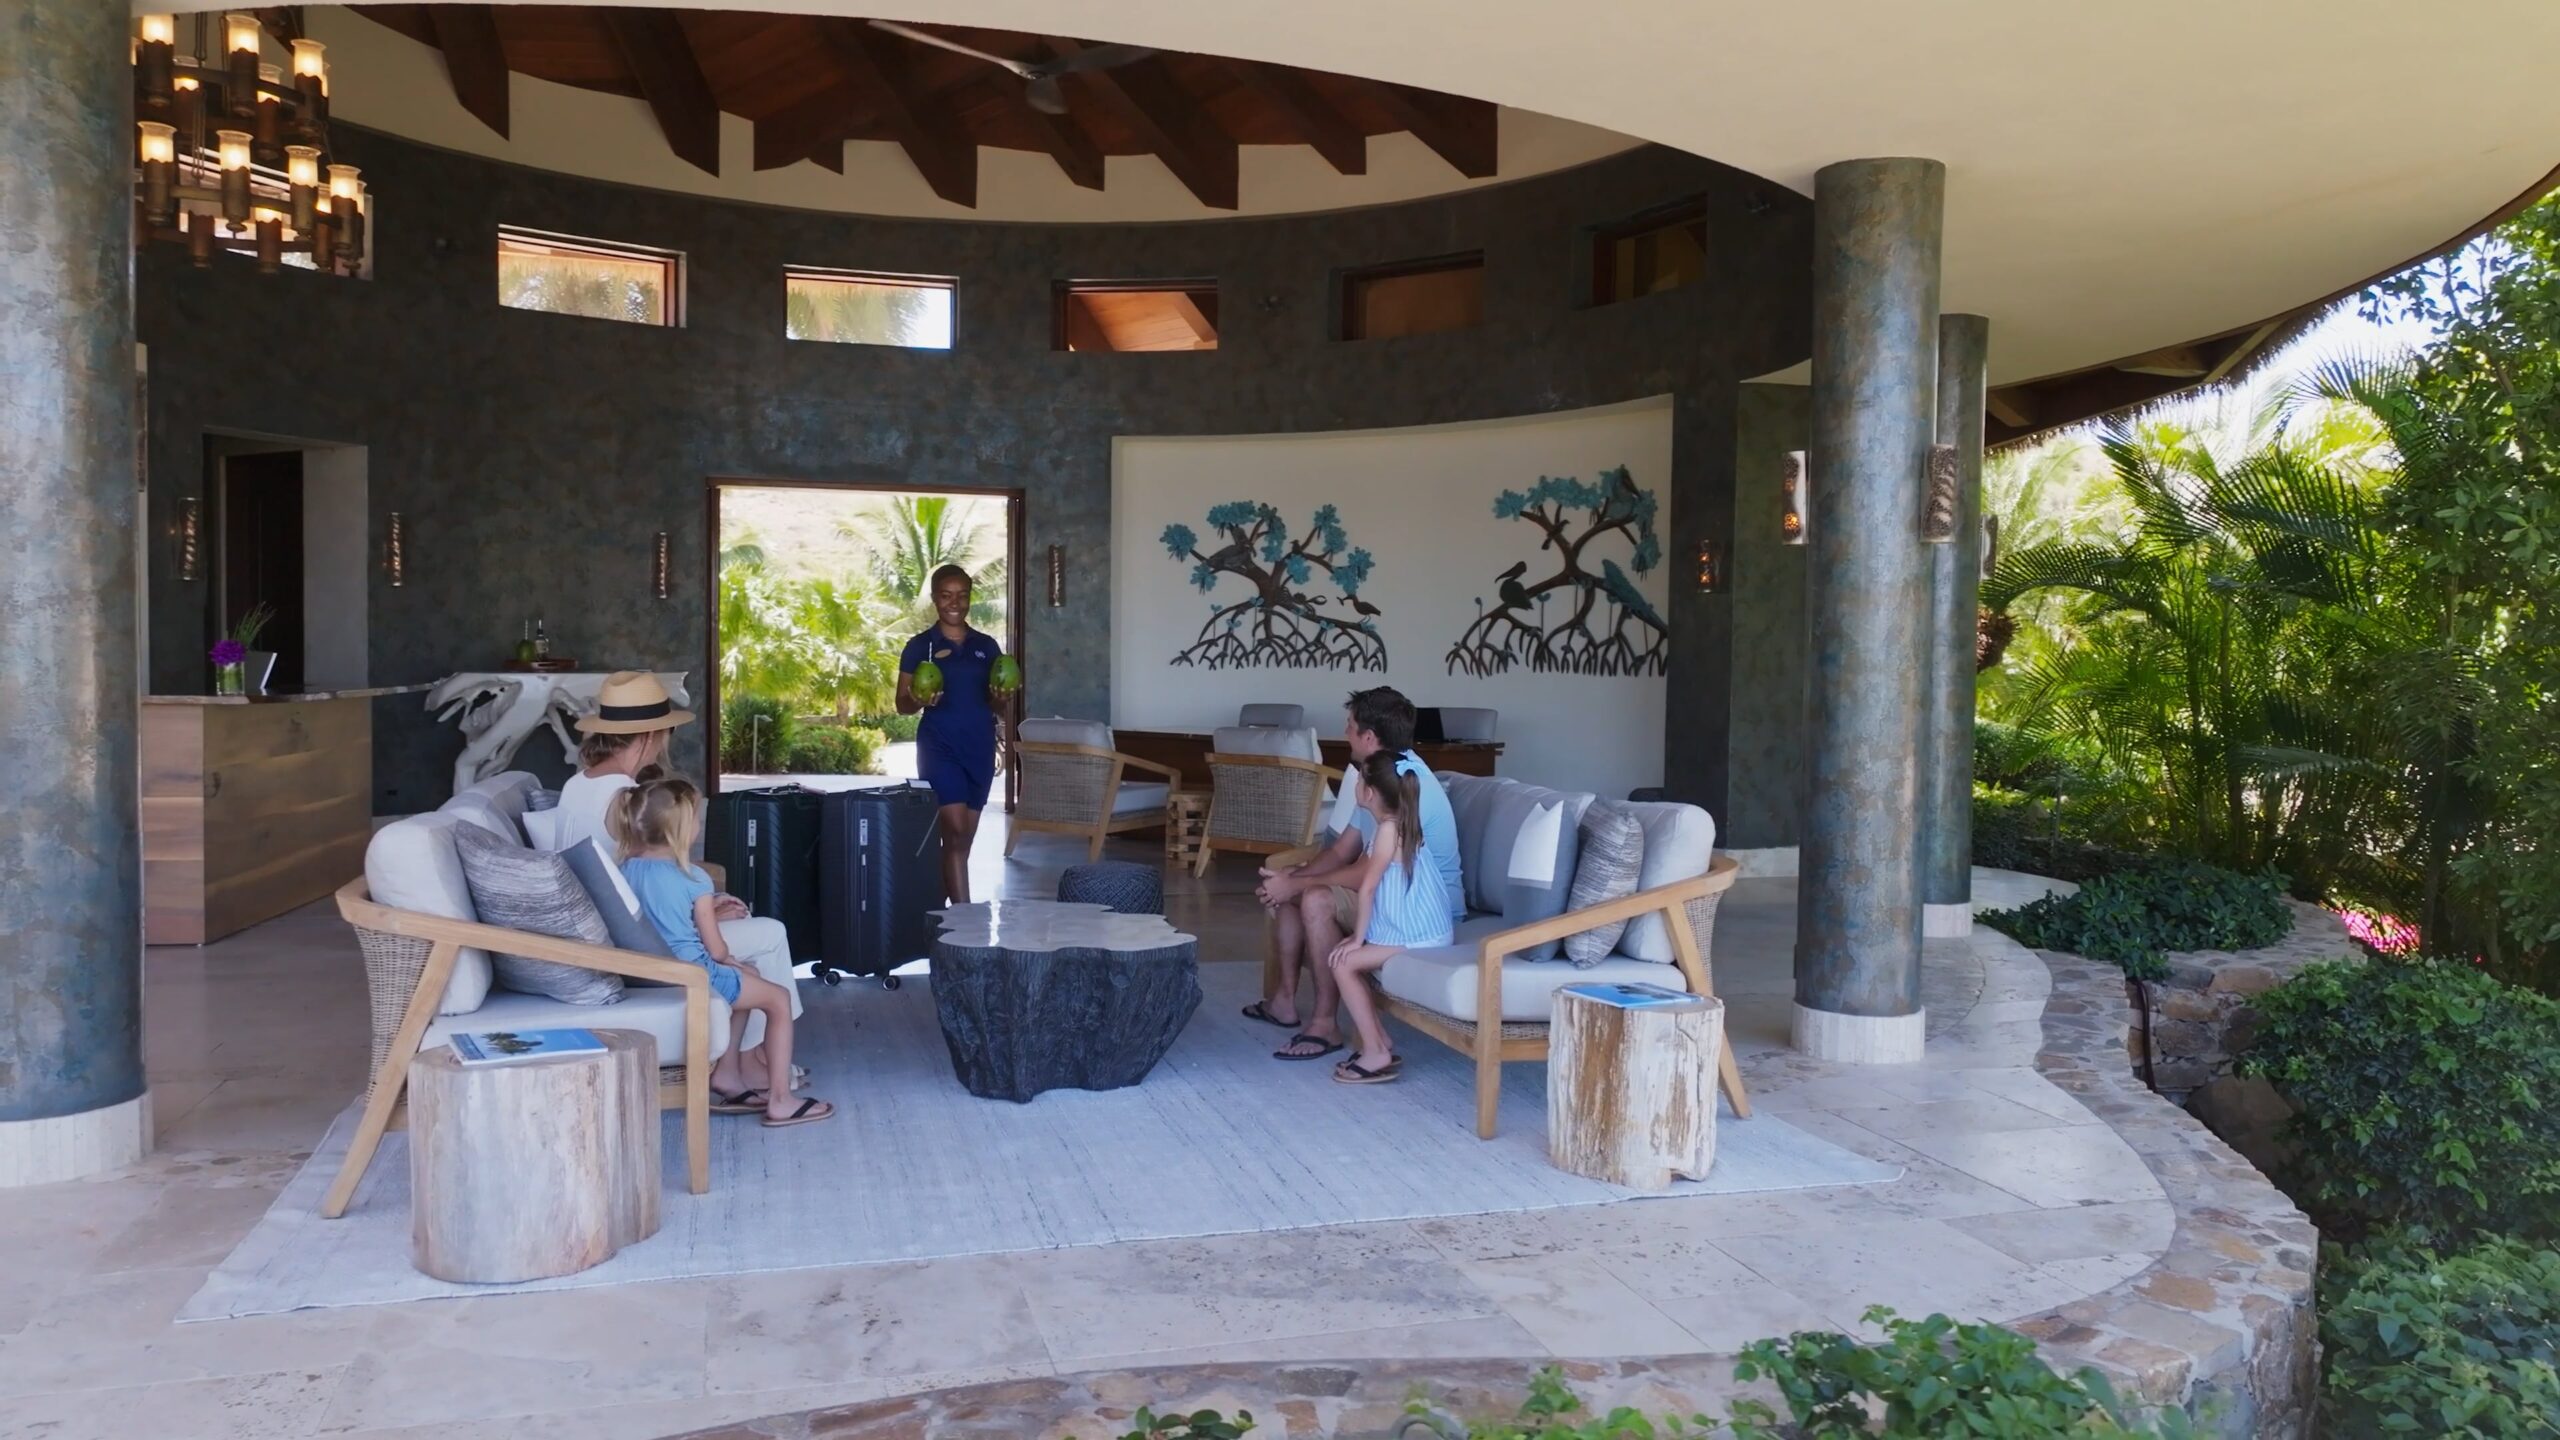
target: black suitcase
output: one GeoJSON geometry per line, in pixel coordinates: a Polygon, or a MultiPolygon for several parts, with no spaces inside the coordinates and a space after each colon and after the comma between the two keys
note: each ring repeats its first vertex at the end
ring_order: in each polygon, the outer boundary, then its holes
{"type": "Polygon", "coordinates": [[[899,785],[831,793],[824,797],[820,867],[820,958],[816,973],[832,985],[849,975],[880,976],[888,988],[898,987],[895,967],[927,956],[938,925],[930,913],[944,906],[938,806],[929,786],[899,785]]]}
{"type": "Polygon", "coordinates": [[[795,961],[817,957],[823,941],[820,895],[824,795],[817,791],[789,785],[721,793],[712,804],[707,822],[705,859],[726,868],[727,891],[744,901],[755,915],[777,919],[784,925],[795,961]]]}

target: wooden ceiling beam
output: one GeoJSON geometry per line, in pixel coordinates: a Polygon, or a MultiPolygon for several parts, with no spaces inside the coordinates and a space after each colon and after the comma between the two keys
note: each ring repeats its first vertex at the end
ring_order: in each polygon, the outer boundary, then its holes
{"type": "Polygon", "coordinates": [[[1341,175],[1364,175],[1367,169],[1367,135],[1347,120],[1338,109],[1295,69],[1274,64],[1232,59],[1226,63],[1244,85],[1290,120],[1304,140],[1341,175]]]}
{"type": "MultiPolygon", "coordinates": [[[[1204,109],[1183,92],[1159,58],[1148,58],[1124,65],[1078,73],[1075,77],[1107,100],[1143,141],[1205,207],[1232,211],[1239,207],[1238,144],[1217,127],[1204,109]]],[[[1062,53],[1075,54],[1080,48],[1074,40],[1051,41],[1062,53]]]]}
{"type": "Polygon", "coordinates": [[[1373,82],[1373,87],[1395,120],[1466,178],[1489,179],[1498,174],[1499,144],[1498,108],[1490,102],[1420,90],[1389,82],[1373,82]]]}
{"type": "Polygon", "coordinates": [[[805,160],[814,160],[842,173],[842,144],[861,112],[863,94],[850,79],[841,80],[785,109],[759,118],[754,123],[754,169],[761,171],[779,168],[805,160]]]}
{"type": "Polygon", "coordinates": [[[1071,182],[1081,188],[1104,190],[1106,168],[1103,154],[1072,113],[1055,116],[1030,105],[1026,85],[1012,75],[1000,75],[988,82],[1003,92],[1014,115],[1036,137],[1071,182]]]}
{"type": "Polygon", "coordinates": [[[675,12],[661,9],[607,7],[597,10],[609,28],[645,100],[678,157],[716,176],[720,171],[720,113],[712,91],[675,12]]]}
{"type": "Polygon", "coordinates": [[[2195,345],[2181,345],[2168,347],[2115,363],[2113,368],[2129,373],[2179,379],[2201,378],[2211,372],[2214,363],[2195,345]]]}
{"type": "Polygon", "coordinates": [[[871,102],[875,116],[884,121],[934,193],[949,202],[973,209],[977,205],[978,149],[956,117],[928,104],[882,33],[856,20],[825,18],[817,21],[833,53],[871,102]]]}
{"type": "Polygon", "coordinates": [[[2023,430],[2031,425],[2034,412],[2022,387],[1989,389],[1986,393],[1986,408],[1991,417],[2012,429],[2023,430]]]}
{"type": "Polygon", "coordinates": [[[510,134],[510,69],[493,11],[489,5],[448,3],[424,7],[445,61],[452,90],[461,107],[501,136],[510,134]]]}

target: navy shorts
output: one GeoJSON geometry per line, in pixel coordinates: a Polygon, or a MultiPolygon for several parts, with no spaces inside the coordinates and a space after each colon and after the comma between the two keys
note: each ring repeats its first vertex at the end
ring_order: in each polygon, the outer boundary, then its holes
{"type": "Polygon", "coordinates": [[[964,741],[955,745],[940,736],[919,734],[917,753],[919,778],[932,787],[938,806],[964,805],[973,810],[982,810],[992,788],[996,744],[992,735],[975,744],[964,741]]]}

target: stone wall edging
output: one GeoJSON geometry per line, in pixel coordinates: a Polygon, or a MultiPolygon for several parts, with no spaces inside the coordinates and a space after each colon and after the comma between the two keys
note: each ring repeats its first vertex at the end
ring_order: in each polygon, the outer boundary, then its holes
{"type": "Polygon", "coordinates": [[[2150,1012],[2128,1037],[2129,1053],[2138,1073],[2147,1041],[2153,1067],[2153,1080],[2163,1094],[2181,1102],[2195,1091],[2233,1073],[2234,1057],[2246,1048],[2258,1028],[2254,999],[2290,978],[2311,962],[2359,954],[2337,915],[2319,906],[2289,899],[2284,902],[2293,913],[2292,934],[2273,945],[2253,950],[2171,952],[2166,956],[2169,978],[2150,983],[2150,1012]]]}
{"type": "Polygon", "coordinates": [[[2291,1439],[2308,1434],[2316,1347],[2313,1292],[2318,1233],[2307,1215],[2236,1151],[2172,1101],[2146,1088],[2127,1060],[2134,1015],[2121,970],[2070,953],[2035,951],[2054,977],[2035,1069],[2098,1116],[2134,1149],[2167,1193],[2177,1216],[2170,1247],[2150,1267],[2115,1287],[2010,1324],[2035,1339],[2057,1370],[2090,1365],[2111,1376],[2123,1393],[2153,1406],[2178,1405],[2191,1412],[2205,1435],[2291,1439]]]}

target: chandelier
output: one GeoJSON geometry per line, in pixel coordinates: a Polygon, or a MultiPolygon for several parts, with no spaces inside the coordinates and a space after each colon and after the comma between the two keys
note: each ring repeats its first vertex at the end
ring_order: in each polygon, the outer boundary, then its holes
{"type": "Polygon", "coordinates": [[[290,84],[280,66],[262,60],[260,22],[254,15],[193,16],[193,54],[178,54],[176,16],[142,15],[133,54],[138,137],[137,244],[158,240],[184,245],[201,269],[218,249],[253,255],[264,274],[288,264],[345,275],[366,269],[371,198],[356,166],[330,163],[326,48],[316,40],[292,38],[290,84]],[[224,47],[218,60],[209,55],[217,27],[224,47]]]}

